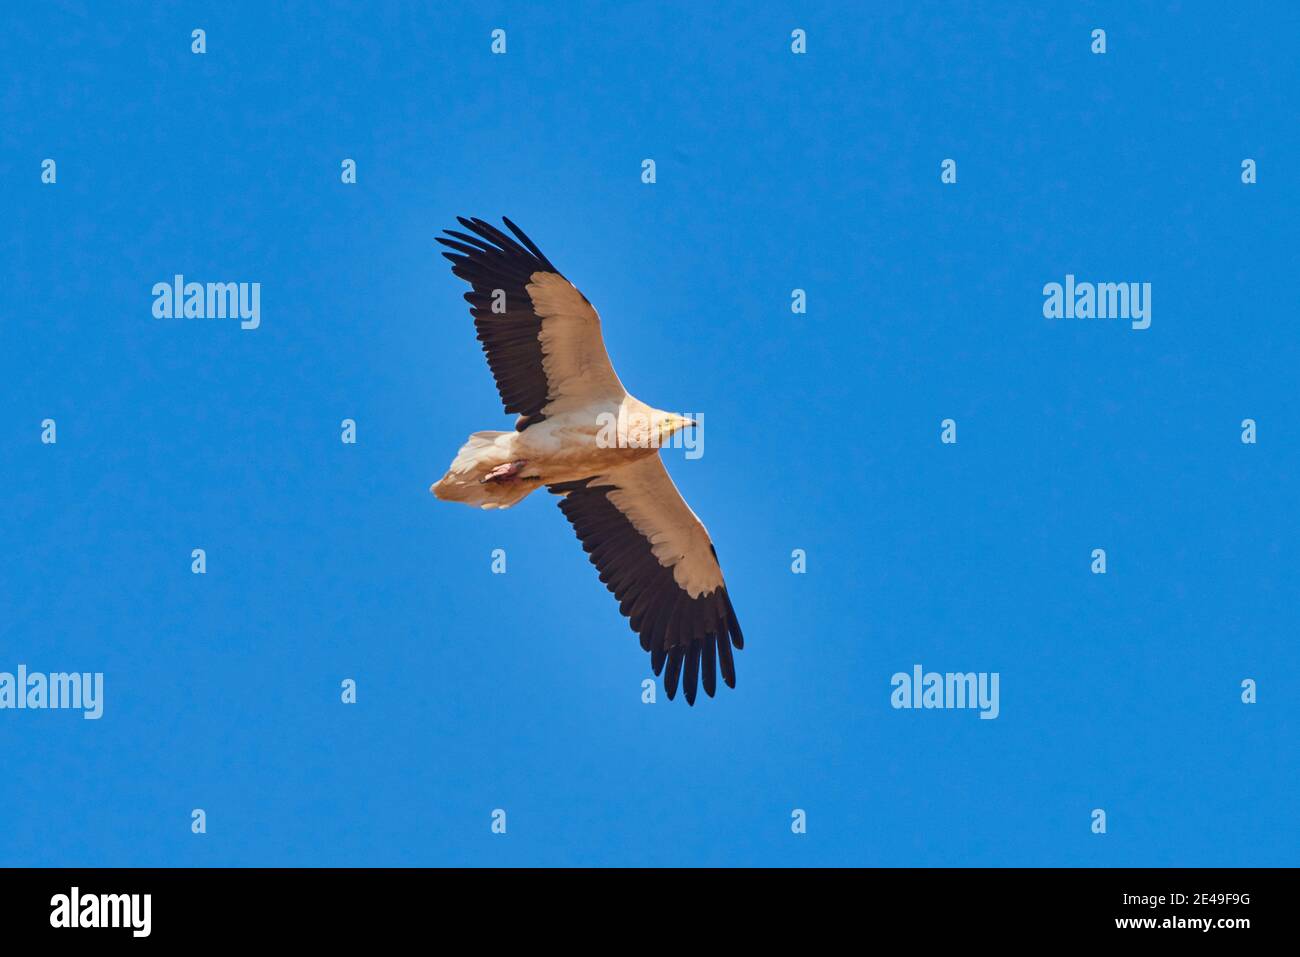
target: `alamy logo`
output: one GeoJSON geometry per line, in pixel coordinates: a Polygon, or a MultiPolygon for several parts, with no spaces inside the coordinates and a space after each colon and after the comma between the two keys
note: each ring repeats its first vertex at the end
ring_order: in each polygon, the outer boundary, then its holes
{"type": "Polygon", "coordinates": [[[149,937],[151,931],[151,894],[81,894],[78,887],[73,886],[68,894],[56,894],[51,899],[50,926],[56,928],[130,928],[135,938],[149,937]]]}
{"type": "Polygon", "coordinates": [[[601,412],[596,417],[596,445],[600,448],[686,448],[685,459],[700,459],[704,453],[703,414],[681,415],[654,410],[648,413],[631,412],[621,406],[617,413],[601,412]]]}
{"type": "Polygon", "coordinates": [[[1076,282],[1074,274],[1066,274],[1065,283],[1048,282],[1043,288],[1044,301],[1043,314],[1044,318],[1117,319],[1131,320],[1132,329],[1145,330],[1151,325],[1151,282],[1096,283],[1088,282],[1076,282]]]}
{"type": "Polygon", "coordinates": [[[260,324],[260,282],[186,282],[182,274],[176,274],[171,283],[159,282],[152,287],[153,303],[153,317],[161,319],[179,318],[196,319],[212,319],[239,318],[242,330],[256,329],[260,324]]]}
{"type": "Polygon", "coordinates": [[[83,710],[83,719],[98,720],[103,714],[103,673],[28,673],[26,666],[20,663],[16,673],[0,672],[0,709],[64,709],[83,710]]]}
{"type": "Polygon", "coordinates": [[[979,709],[981,719],[996,719],[1000,712],[999,693],[1000,673],[942,673],[932,672],[924,673],[921,664],[915,664],[911,674],[900,672],[892,675],[891,684],[894,688],[890,700],[894,709],[979,709]]]}

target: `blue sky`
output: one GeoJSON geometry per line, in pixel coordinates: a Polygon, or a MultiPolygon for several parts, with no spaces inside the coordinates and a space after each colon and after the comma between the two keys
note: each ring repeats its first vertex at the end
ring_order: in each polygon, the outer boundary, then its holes
{"type": "Polygon", "coordinates": [[[0,865],[1294,865],[1297,861],[1297,445],[1295,296],[1300,13],[1275,4],[700,4],[342,6],[184,3],[161,6],[49,5],[12,15],[2,35],[0,453],[0,670],[104,672],[104,716],[93,722],[67,711],[0,711],[0,865]],[[656,406],[705,414],[705,456],[664,452],[673,479],[712,532],[746,637],[735,688],[699,702],[640,702],[646,657],[553,502],[539,493],[507,513],[478,513],[427,494],[469,431],[507,427],[455,280],[432,239],[458,215],[513,218],[601,311],[609,350],[628,389],[656,406]],[[153,318],[151,287],[179,272],[191,280],[261,282],[261,325],[153,318]],[[1152,325],[1044,318],[1042,287],[1065,278],[1152,283],[1152,325]],[[1000,714],[890,708],[891,677],[913,668],[1000,674],[1000,714]],[[190,574],[191,549],[206,549],[207,575],[190,574]],[[339,442],[341,419],[357,420],[357,444],[339,442]],[[492,29],[507,30],[507,54],[490,54],[492,29]],[[939,183],[944,158],[958,161],[957,184],[939,183]],[[793,288],[807,290],[808,314],[791,314],[793,288]],[[792,29],[807,30],[807,54],[790,53],[792,29]],[[942,419],[957,420],[957,444],[940,443],[942,419]],[[340,703],[342,679],[357,680],[357,704],[340,703]],[[356,159],[357,184],[340,183],[342,159],[356,159]],[[1242,159],[1258,161],[1258,183],[1241,183],[1242,159]],[[206,810],[207,834],[191,834],[191,809],[206,810]],[[206,29],[207,53],[190,53],[192,29],[206,29]],[[490,833],[494,808],[507,810],[507,834],[490,833]],[[1107,811],[1107,834],[1090,832],[1092,809],[1107,811]],[[1107,574],[1089,572],[1096,547],[1107,549],[1107,574]],[[1246,417],[1258,421],[1258,444],[1240,442],[1246,417]],[[1095,27],[1107,30],[1107,53],[1089,52],[1095,27]],[[41,183],[42,159],[57,160],[57,183],[41,183]],[[57,444],[41,444],[43,419],[57,421],[57,444]],[[507,574],[490,573],[495,548],[507,550],[507,574]],[[1258,682],[1258,704],[1241,703],[1245,678],[1258,682]],[[641,183],[642,159],[657,161],[657,183],[641,183]],[[806,550],[807,574],[791,573],[792,550],[806,550]]]}

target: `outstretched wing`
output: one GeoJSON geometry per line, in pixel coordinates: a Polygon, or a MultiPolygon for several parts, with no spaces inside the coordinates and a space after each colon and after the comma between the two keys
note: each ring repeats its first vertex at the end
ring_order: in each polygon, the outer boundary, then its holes
{"type": "Polygon", "coordinates": [[[585,296],[556,269],[534,243],[508,219],[503,218],[514,239],[482,219],[457,218],[469,233],[446,230],[447,237],[436,238],[453,252],[442,253],[452,264],[452,273],[470,283],[472,290],[464,295],[506,411],[521,414],[516,429],[521,430],[554,414],[603,398],[618,402],[626,393],[610,363],[601,334],[599,316],[585,296]]]}
{"type": "Polygon", "coordinates": [[[674,698],[680,677],[687,702],[693,705],[700,677],[707,695],[714,695],[718,667],[728,687],[736,685],[732,647],[743,648],[743,639],[714,549],[706,529],[684,501],[657,454],[592,478],[548,486],[550,491],[563,496],[559,503],[605,583],[651,657],[654,674],[664,673],[664,686],[670,699],[674,698]]]}

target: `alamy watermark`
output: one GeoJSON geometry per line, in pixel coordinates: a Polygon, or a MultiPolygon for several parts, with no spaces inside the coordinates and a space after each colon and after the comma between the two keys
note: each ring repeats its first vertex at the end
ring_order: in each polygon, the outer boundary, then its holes
{"type": "Polygon", "coordinates": [[[1000,686],[1000,673],[953,673],[923,672],[921,664],[916,664],[910,674],[903,672],[895,673],[890,680],[893,690],[890,697],[891,706],[896,709],[979,709],[981,719],[996,719],[1000,712],[999,690],[1000,686]]]}
{"type": "Polygon", "coordinates": [[[220,319],[239,318],[241,330],[257,329],[260,324],[260,282],[186,282],[183,274],[175,274],[172,282],[158,282],[151,288],[154,299],[152,310],[154,318],[220,319]]]}
{"type": "Polygon", "coordinates": [[[1074,274],[1066,274],[1064,283],[1050,282],[1043,286],[1044,303],[1042,308],[1043,316],[1050,319],[1114,319],[1131,320],[1131,329],[1144,330],[1151,326],[1151,304],[1152,284],[1148,282],[1106,282],[1102,283],[1076,282],[1074,274]]]}
{"type": "Polygon", "coordinates": [[[19,664],[16,673],[0,672],[0,709],[31,710],[56,709],[82,710],[84,719],[95,720],[102,716],[104,703],[103,692],[104,676],[102,672],[90,673],[29,673],[25,664],[19,664]]]}
{"type": "Polygon", "coordinates": [[[700,459],[704,453],[704,414],[683,415],[655,410],[647,413],[630,411],[621,406],[618,412],[601,412],[596,417],[596,445],[600,448],[682,448],[687,450],[685,459],[700,459]]]}

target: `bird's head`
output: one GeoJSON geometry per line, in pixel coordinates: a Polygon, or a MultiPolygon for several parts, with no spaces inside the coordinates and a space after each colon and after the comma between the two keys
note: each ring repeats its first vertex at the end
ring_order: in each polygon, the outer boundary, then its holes
{"type": "Polygon", "coordinates": [[[655,427],[661,442],[669,438],[676,433],[688,427],[696,425],[695,420],[675,413],[660,411],[655,412],[655,427]]]}

